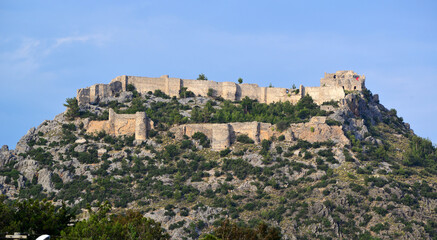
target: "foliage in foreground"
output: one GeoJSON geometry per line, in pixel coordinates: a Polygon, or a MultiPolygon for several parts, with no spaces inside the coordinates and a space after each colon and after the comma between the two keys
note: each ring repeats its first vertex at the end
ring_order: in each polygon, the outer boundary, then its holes
{"type": "Polygon", "coordinates": [[[98,212],[92,212],[90,208],[91,215],[88,220],[84,220],[77,223],[72,227],[65,229],[62,233],[62,239],[139,239],[154,240],[169,239],[169,236],[161,226],[161,224],[151,219],[143,217],[140,213],[129,210],[123,215],[109,214],[112,206],[108,203],[99,206],[98,212]]]}
{"type": "Polygon", "coordinates": [[[46,200],[40,201],[31,199],[22,201],[18,201],[8,204],[4,201],[4,196],[0,196],[0,232],[25,232],[34,235],[42,234],[59,235],[62,229],[66,228],[68,223],[74,218],[74,214],[72,210],[64,205],[60,207],[56,207],[46,200]]]}
{"type": "Polygon", "coordinates": [[[229,221],[225,219],[219,227],[214,230],[213,234],[209,234],[200,240],[281,240],[281,234],[279,229],[270,226],[265,223],[259,223],[256,228],[243,227],[229,221]]]}

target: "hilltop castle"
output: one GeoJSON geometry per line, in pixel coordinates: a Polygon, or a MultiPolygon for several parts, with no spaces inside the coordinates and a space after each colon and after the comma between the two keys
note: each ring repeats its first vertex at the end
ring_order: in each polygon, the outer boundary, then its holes
{"type": "MultiPolygon", "coordinates": [[[[365,76],[360,76],[352,71],[338,71],[334,73],[326,73],[320,81],[321,87],[305,87],[300,85],[299,89],[276,88],[270,87],[260,87],[256,84],[238,84],[231,82],[218,82],[203,80],[190,80],[175,78],[169,78],[167,74],[159,78],[124,76],[117,77],[108,84],[97,84],[87,88],[79,89],[77,93],[77,98],[79,105],[96,104],[103,98],[116,96],[122,92],[127,91],[128,85],[133,85],[138,92],[143,94],[151,91],[160,90],[170,96],[179,96],[181,88],[186,88],[197,96],[207,96],[209,92],[213,92],[215,96],[219,96],[227,100],[237,101],[247,97],[257,100],[262,103],[268,103],[289,101],[295,103],[308,94],[318,104],[333,100],[337,101],[345,97],[345,91],[360,91],[365,89],[365,76]]],[[[268,139],[277,134],[271,124],[265,123],[252,122],[248,123],[201,124],[187,124],[173,127],[169,130],[180,136],[186,135],[190,136],[197,132],[203,132],[211,141],[212,150],[220,150],[229,147],[235,139],[236,134],[246,134],[259,143],[262,139],[268,139]]],[[[88,121],[86,128],[88,133],[103,131],[115,136],[124,135],[135,135],[135,139],[141,141],[146,139],[153,124],[143,111],[135,114],[117,114],[110,108],[109,113],[109,120],[103,121],[88,121]]],[[[325,124],[326,117],[314,117],[309,123],[301,124],[293,124],[288,131],[287,140],[293,140],[297,138],[313,141],[330,139],[337,142],[348,143],[347,139],[339,126],[329,126],[325,124]],[[310,130],[311,127],[317,131],[310,130]]]]}
{"type": "Polygon", "coordinates": [[[207,96],[208,92],[212,90],[214,96],[219,96],[227,100],[236,101],[240,100],[246,97],[257,100],[261,103],[268,103],[289,101],[296,104],[303,96],[309,94],[318,105],[331,100],[337,101],[345,97],[344,90],[352,91],[356,90],[360,91],[365,88],[365,75],[361,76],[352,71],[338,71],[335,73],[326,74],[320,81],[320,87],[305,87],[301,84],[299,89],[278,88],[270,87],[260,87],[256,84],[239,84],[232,82],[218,82],[206,80],[195,80],[189,79],[171,78],[167,75],[156,78],[128,76],[125,75],[116,77],[108,84],[97,84],[87,88],[79,89],[77,93],[77,99],[80,105],[96,103],[101,99],[114,96],[123,91],[126,91],[129,84],[133,85],[139,93],[146,93],[150,91],[160,90],[171,97],[178,96],[181,89],[186,88],[197,96],[207,96]]]}

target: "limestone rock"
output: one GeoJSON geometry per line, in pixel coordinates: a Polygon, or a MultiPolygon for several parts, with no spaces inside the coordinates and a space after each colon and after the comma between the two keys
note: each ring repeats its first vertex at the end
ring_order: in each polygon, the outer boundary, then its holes
{"type": "Polygon", "coordinates": [[[87,145],[83,144],[79,145],[74,148],[74,151],[79,152],[85,152],[87,149],[87,145]]]}
{"type": "Polygon", "coordinates": [[[9,149],[8,145],[3,145],[0,150],[0,152],[8,152],[9,150],[9,149]]]}
{"type": "Polygon", "coordinates": [[[14,167],[15,168],[22,174],[23,174],[26,179],[31,180],[32,180],[36,173],[37,173],[38,165],[39,165],[37,161],[30,159],[25,159],[23,160],[18,162],[14,167]]]}
{"type": "Polygon", "coordinates": [[[82,138],[80,138],[76,140],[75,143],[80,144],[86,143],[86,139],[82,138]]]}
{"type": "Polygon", "coordinates": [[[27,134],[22,137],[16,145],[15,151],[18,153],[22,153],[26,152],[30,150],[30,147],[28,146],[28,142],[32,140],[34,140],[35,136],[34,135],[36,129],[34,127],[29,130],[28,130],[27,134]]]}
{"type": "Polygon", "coordinates": [[[10,163],[13,159],[15,159],[14,155],[12,154],[7,145],[3,145],[0,151],[0,168],[1,168],[6,165],[10,163]]]}
{"type": "Polygon", "coordinates": [[[52,172],[45,168],[44,168],[38,171],[38,184],[41,184],[43,188],[49,192],[50,192],[54,191],[53,184],[51,180],[52,172]]]}
{"type": "Polygon", "coordinates": [[[321,142],[331,140],[337,143],[343,144],[344,145],[349,144],[349,141],[345,135],[341,127],[337,126],[330,126],[325,123],[326,117],[314,117],[308,123],[304,123],[292,124],[288,131],[291,136],[293,136],[295,140],[300,139],[305,140],[312,143],[317,142],[321,142]]]}

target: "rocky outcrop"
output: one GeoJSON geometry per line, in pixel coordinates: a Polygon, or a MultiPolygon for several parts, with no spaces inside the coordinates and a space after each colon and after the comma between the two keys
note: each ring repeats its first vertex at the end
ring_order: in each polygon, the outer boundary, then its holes
{"type": "Polygon", "coordinates": [[[30,149],[30,148],[28,144],[31,140],[35,140],[35,134],[34,134],[36,129],[34,128],[30,128],[27,133],[20,139],[16,145],[15,152],[19,153],[23,153],[29,151],[30,149]]]}
{"type": "Polygon", "coordinates": [[[38,171],[38,184],[41,184],[44,190],[50,192],[54,190],[52,180],[51,182],[52,172],[45,168],[44,168],[38,171]]]}
{"type": "Polygon", "coordinates": [[[31,180],[32,180],[35,175],[36,175],[37,171],[39,165],[37,161],[30,159],[25,159],[21,161],[20,161],[14,166],[26,179],[31,180]]]}
{"type": "Polygon", "coordinates": [[[349,140],[344,134],[343,129],[339,126],[330,126],[325,123],[327,117],[314,117],[307,123],[292,124],[288,131],[292,137],[293,140],[301,139],[312,143],[317,142],[322,142],[330,140],[334,141],[335,143],[339,143],[343,145],[349,144],[349,140]]]}
{"type": "Polygon", "coordinates": [[[14,155],[12,154],[7,145],[3,145],[0,150],[0,168],[1,168],[6,165],[10,163],[13,159],[15,159],[14,155]]]}

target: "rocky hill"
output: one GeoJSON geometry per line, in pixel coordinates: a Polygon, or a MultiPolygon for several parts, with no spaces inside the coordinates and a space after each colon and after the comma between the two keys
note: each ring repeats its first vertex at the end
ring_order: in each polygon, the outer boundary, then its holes
{"type": "Polygon", "coordinates": [[[114,212],[134,209],[161,223],[174,239],[197,239],[227,219],[245,226],[254,226],[261,221],[280,228],[283,239],[437,239],[437,152],[431,141],[416,136],[394,109],[389,110],[379,103],[378,97],[365,88],[357,90],[344,90],[344,98],[318,104],[308,95],[302,96],[292,104],[288,101],[265,103],[247,97],[233,101],[214,94],[197,95],[188,88],[180,88],[178,96],[171,97],[161,90],[141,91],[136,85],[126,84],[125,90],[79,104],[76,98],[67,99],[66,111],[30,130],[17,144],[14,151],[3,145],[0,154],[0,193],[11,199],[46,198],[57,204],[64,203],[82,210],[89,204],[95,207],[99,202],[110,201],[114,212]],[[144,129],[144,139],[138,137],[138,129],[144,129]],[[140,119],[130,117],[143,112],[140,119]]]}

